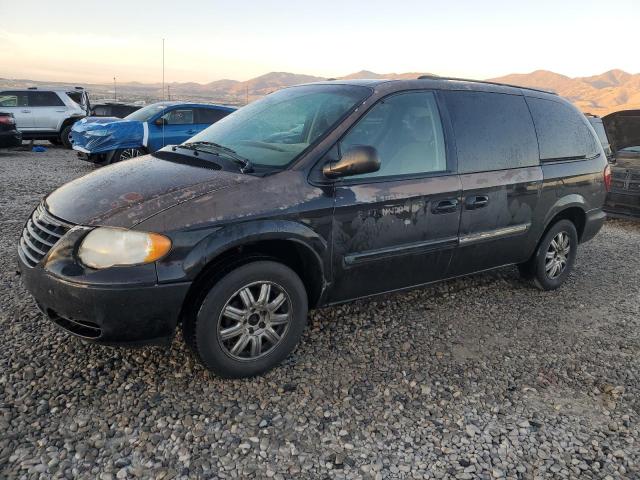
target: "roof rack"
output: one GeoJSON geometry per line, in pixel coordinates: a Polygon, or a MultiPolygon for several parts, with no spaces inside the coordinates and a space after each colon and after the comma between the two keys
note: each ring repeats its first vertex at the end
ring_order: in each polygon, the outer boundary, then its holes
{"type": "Polygon", "coordinates": [[[528,87],[516,85],[497,82],[479,80],[462,78],[452,77],[442,77],[434,75],[423,75],[418,77],[419,80],[436,80],[457,81],[493,85],[510,87],[523,89],[535,91],[554,95],[558,95],[556,92],[528,87]]]}
{"type": "Polygon", "coordinates": [[[76,90],[85,90],[84,87],[80,86],[71,87],[59,86],[43,86],[41,85],[40,87],[36,86],[31,86],[26,88],[29,90],[37,90],[41,88],[45,90],[61,90],[70,89],[72,88],[76,90]]]}

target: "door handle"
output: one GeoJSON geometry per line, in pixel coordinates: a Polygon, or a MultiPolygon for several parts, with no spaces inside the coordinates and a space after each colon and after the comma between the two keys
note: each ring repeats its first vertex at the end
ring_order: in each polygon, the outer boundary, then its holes
{"type": "Polygon", "coordinates": [[[447,200],[442,200],[437,203],[432,209],[432,213],[437,214],[441,214],[454,212],[458,210],[458,203],[459,203],[457,199],[445,199],[447,200]]]}
{"type": "Polygon", "coordinates": [[[190,134],[194,134],[198,132],[195,130],[189,130],[185,133],[190,134]]]}
{"type": "Polygon", "coordinates": [[[28,110],[21,110],[21,113],[29,113],[32,111],[28,110]]]}
{"type": "Polygon", "coordinates": [[[465,203],[465,208],[469,210],[477,209],[482,208],[488,205],[489,201],[489,197],[485,195],[480,195],[476,196],[468,197],[465,203]]]}

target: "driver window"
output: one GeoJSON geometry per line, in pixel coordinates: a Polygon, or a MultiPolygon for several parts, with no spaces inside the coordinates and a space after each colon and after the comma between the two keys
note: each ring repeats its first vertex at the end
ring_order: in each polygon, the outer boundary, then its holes
{"type": "Polygon", "coordinates": [[[430,92],[419,91],[394,95],[377,103],[340,142],[340,152],[344,153],[350,148],[360,144],[376,147],[381,163],[381,168],[376,172],[350,177],[357,178],[381,177],[446,171],[446,158],[443,131],[434,94],[430,92]]]}
{"type": "Polygon", "coordinates": [[[193,120],[194,116],[193,110],[189,109],[177,109],[169,112],[162,117],[166,120],[166,125],[175,125],[194,124],[193,120]]]}

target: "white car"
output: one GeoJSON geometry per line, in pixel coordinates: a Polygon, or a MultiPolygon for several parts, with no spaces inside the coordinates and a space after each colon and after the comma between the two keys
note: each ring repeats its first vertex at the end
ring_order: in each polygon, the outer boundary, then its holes
{"type": "Polygon", "coordinates": [[[90,107],[87,93],[82,87],[66,88],[54,88],[33,87],[26,89],[0,90],[0,109],[4,112],[13,113],[18,130],[22,132],[24,139],[48,140],[55,144],[63,144],[66,148],[71,148],[70,132],[73,125],[76,121],[87,116],[90,107]]]}

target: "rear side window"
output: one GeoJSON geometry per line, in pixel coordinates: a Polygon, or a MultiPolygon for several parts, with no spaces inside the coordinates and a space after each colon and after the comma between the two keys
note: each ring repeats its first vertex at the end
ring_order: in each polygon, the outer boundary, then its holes
{"type": "Polygon", "coordinates": [[[0,107],[24,107],[28,106],[27,92],[0,92],[0,107]]]}
{"type": "Polygon", "coordinates": [[[41,107],[60,106],[64,106],[64,103],[56,93],[52,92],[47,92],[30,91],[28,94],[28,102],[30,107],[41,107]]]}
{"type": "Polygon", "coordinates": [[[568,105],[551,100],[527,97],[527,101],[531,111],[539,141],[540,159],[544,161],[583,158],[591,157],[598,153],[594,137],[587,126],[583,115],[568,105]]]}
{"type": "Polygon", "coordinates": [[[98,106],[93,108],[93,115],[98,116],[107,116],[111,114],[109,107],[103,106],[98,106]]]}
{"type": "Polygon", "coordinates": [[[458,168],[460,173],[466,173],[534,166],[539,164],[537,141],[533,124],[526,102],[522,96],[495,93],[462,91],[445,91],[444,94],[453,125],[458,158],[458,168]]]}
{"type": "Polygon", "coordinates": [[[217,109],[213,109],[199,108],[195,110],[195,123],[202,124],[211,124],[215,123],[225,117],[231,112],[225,110],[217,109]]]}

